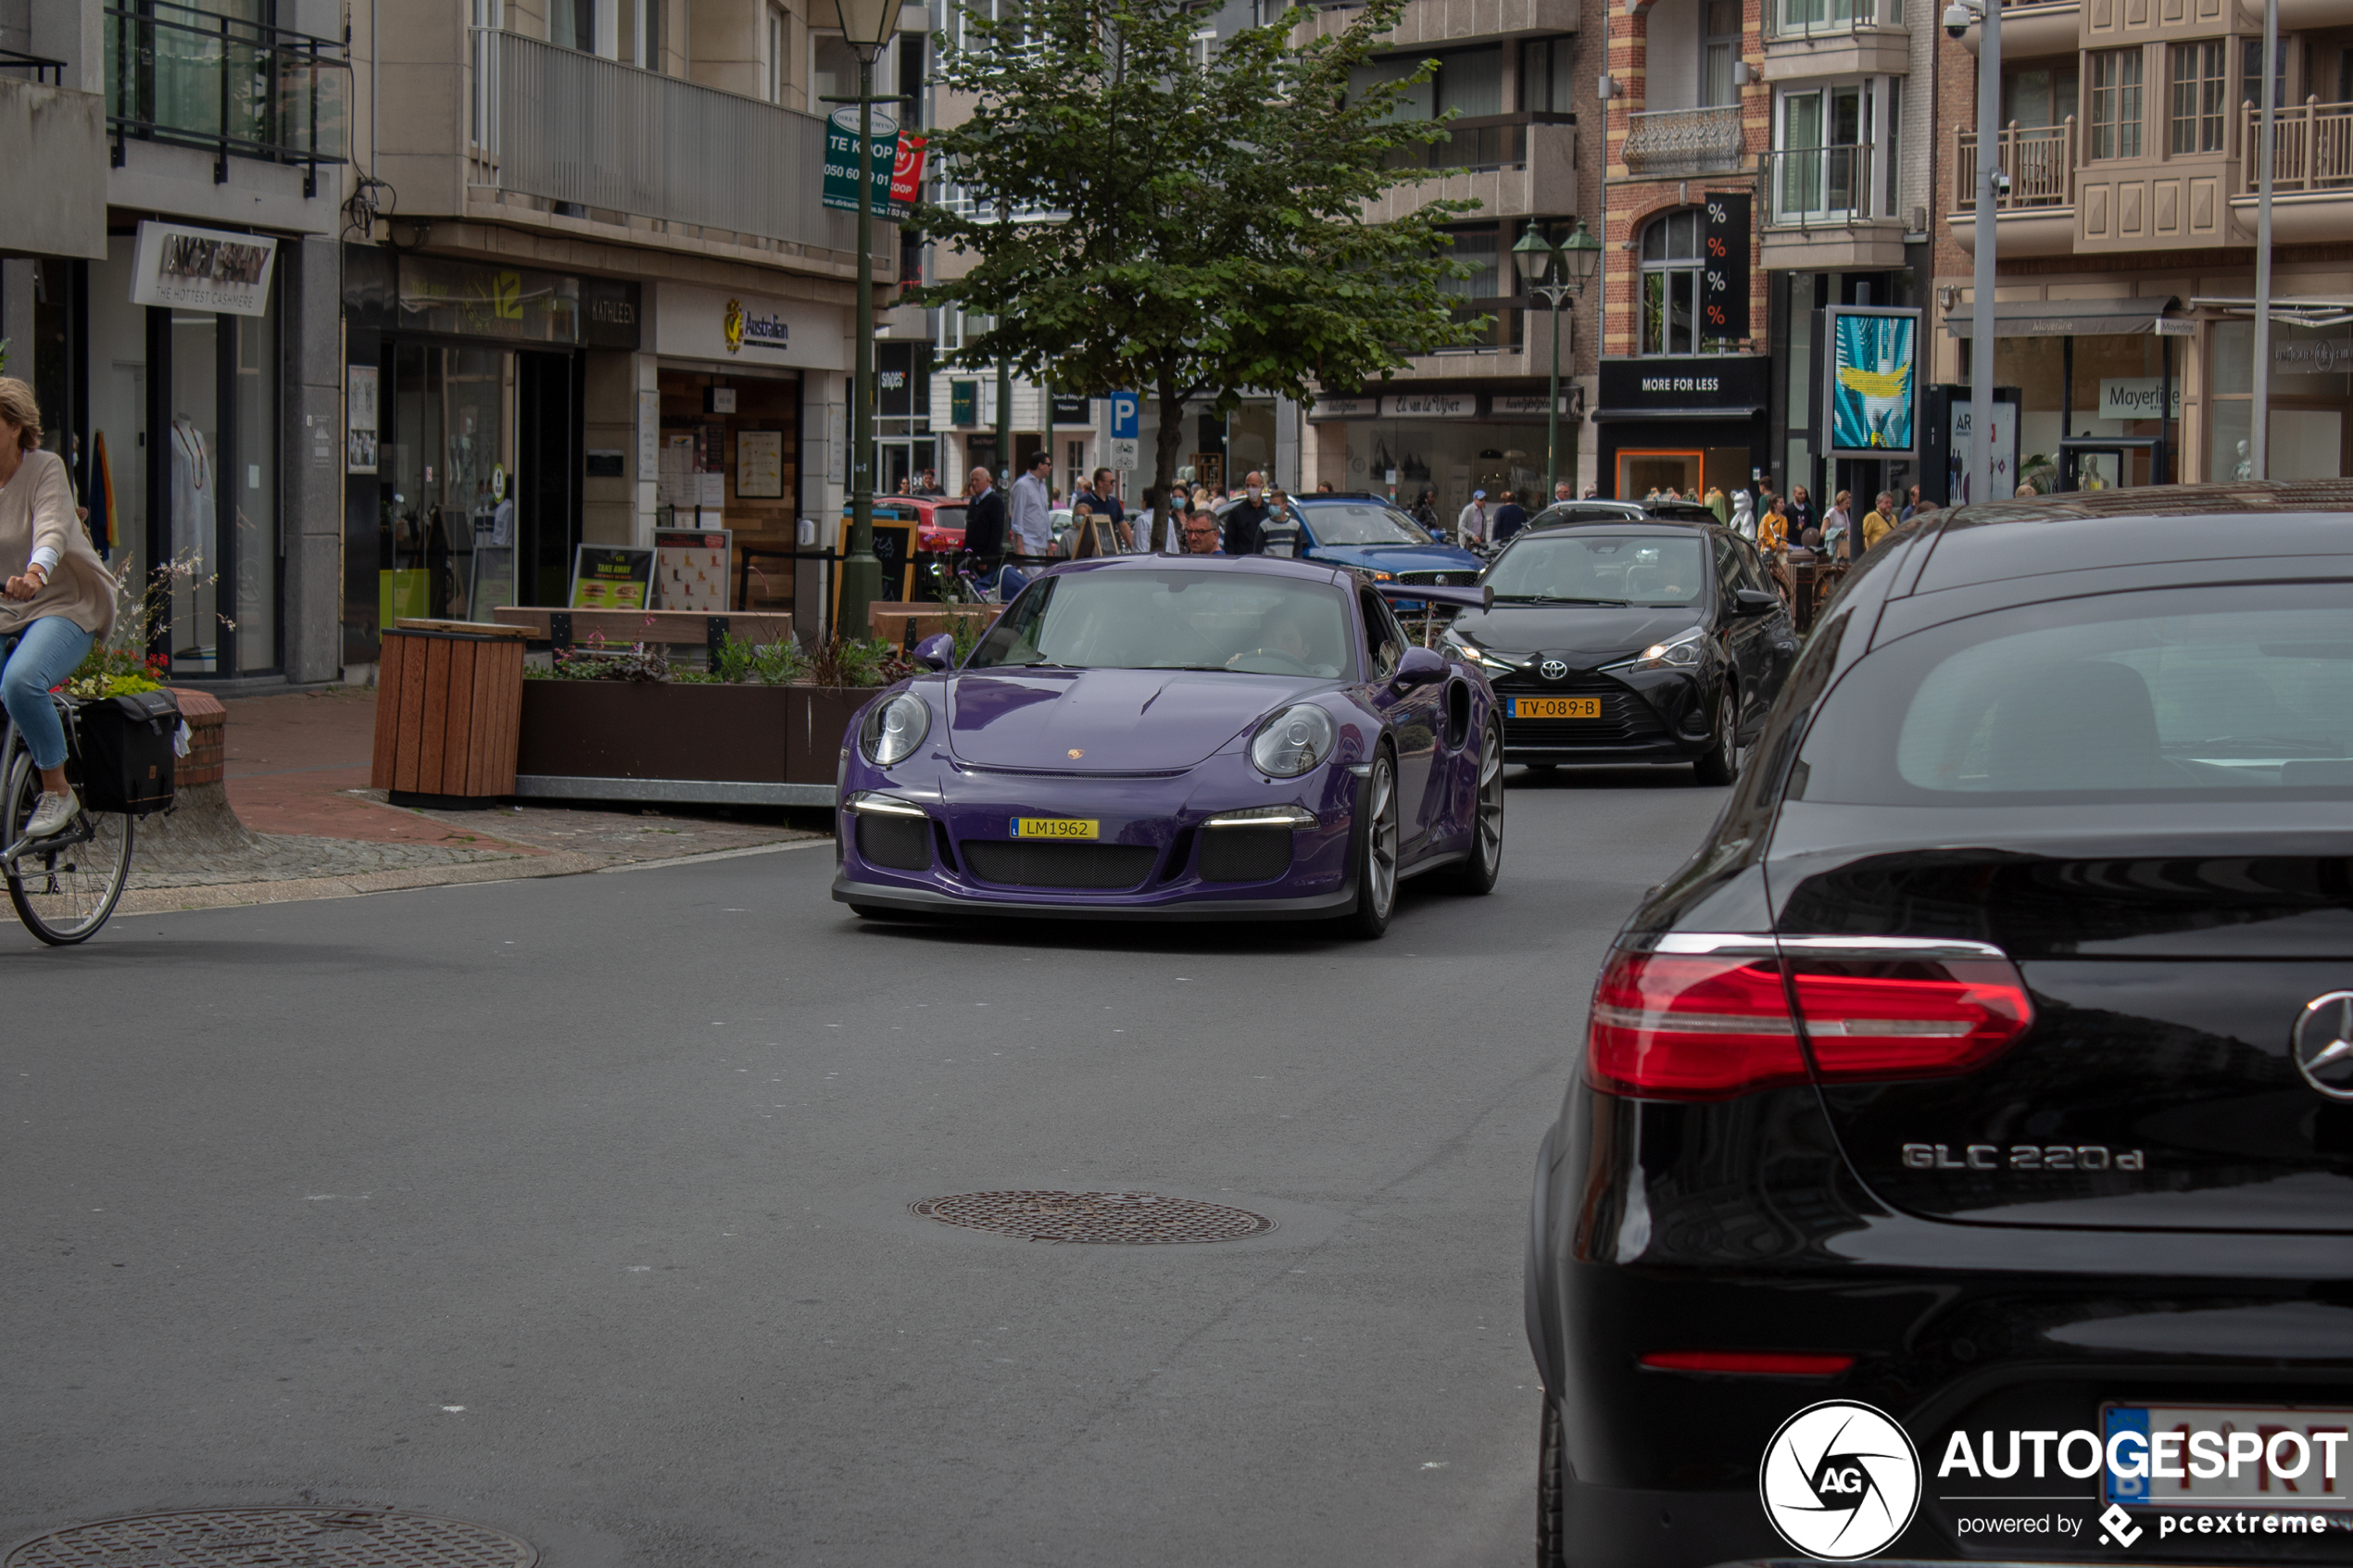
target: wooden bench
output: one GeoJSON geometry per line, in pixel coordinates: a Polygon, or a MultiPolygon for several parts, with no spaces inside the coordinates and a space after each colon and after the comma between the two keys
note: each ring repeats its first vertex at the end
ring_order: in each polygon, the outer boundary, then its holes
{"type": "Polygon", "coordinates": [[[895,648],[907,649],[928,637],[950,631],[955,620],[975,621],[984,630],[993,623],[1004,607],[995,604],[952,606],[939,603],[878,602],[870,606],[870,633],[895,648]]]}

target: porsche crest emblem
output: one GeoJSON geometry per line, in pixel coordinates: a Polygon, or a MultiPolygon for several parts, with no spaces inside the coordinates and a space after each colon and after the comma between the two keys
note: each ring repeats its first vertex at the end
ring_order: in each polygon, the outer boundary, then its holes
{"type": "Polygon", "coordinates": [[[1085,754],[1084,748],[1073,747],[1068,749],[1067,754],[1069,759],[1074,760],[1082,759],[1085,754]]]}

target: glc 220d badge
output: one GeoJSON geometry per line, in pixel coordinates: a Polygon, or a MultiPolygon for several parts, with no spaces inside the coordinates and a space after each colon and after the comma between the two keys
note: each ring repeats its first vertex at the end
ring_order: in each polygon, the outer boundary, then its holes
{"type": "Polygon", "coordinates": [[[1785,1421],[1768,1444],[1759,1474],[1760,1499],[1774,1528],[1793,1549],[1818,1561],[1849,1562],[1874,1556],[1897,1539],[1910,1524],[1921,1497],[1921,1464],[1909,1437],[1896,1422],[1871,1405],[1847,1400],[1827,1400],[1808,1407],[1785,1421]]]}

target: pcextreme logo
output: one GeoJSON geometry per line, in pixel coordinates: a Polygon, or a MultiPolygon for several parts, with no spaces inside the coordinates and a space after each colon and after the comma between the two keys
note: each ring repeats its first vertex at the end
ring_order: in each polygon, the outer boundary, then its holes
{"type": "Polygon", "coordinates": [[[1917,1451],[1901,1425],[1877,1408],[1853,1400],[1827,1400],[1808,1407],[1785,1421],[1768,1444],[1759,1474],[1761,1502],[1775,1530],[1795,1549],[1818,1561],[1847,1562],[1874,1556],[1898,1538],[1909,1525],[1920,1501],[1922,1468],[1917,1451]]]}

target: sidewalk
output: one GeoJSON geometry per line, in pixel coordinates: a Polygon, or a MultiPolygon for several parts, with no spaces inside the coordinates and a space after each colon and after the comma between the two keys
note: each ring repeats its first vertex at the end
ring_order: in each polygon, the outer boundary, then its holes
{"type": "Polygon", "coordinates": [[[424,810],[393,806],[369,785],[375,693],[364,688],[334,687],[323,691],[228,701],[225,734],[226,796],[244,831],[174,835],[169,818],[141,834],[121,910],[132,913],[329,897],[447,884],[602,871],[615,866],[827,839],[825,834],[788,825],[781,812],[709,809],[578,809],[538,803],[472,810],[424,810]]]}

